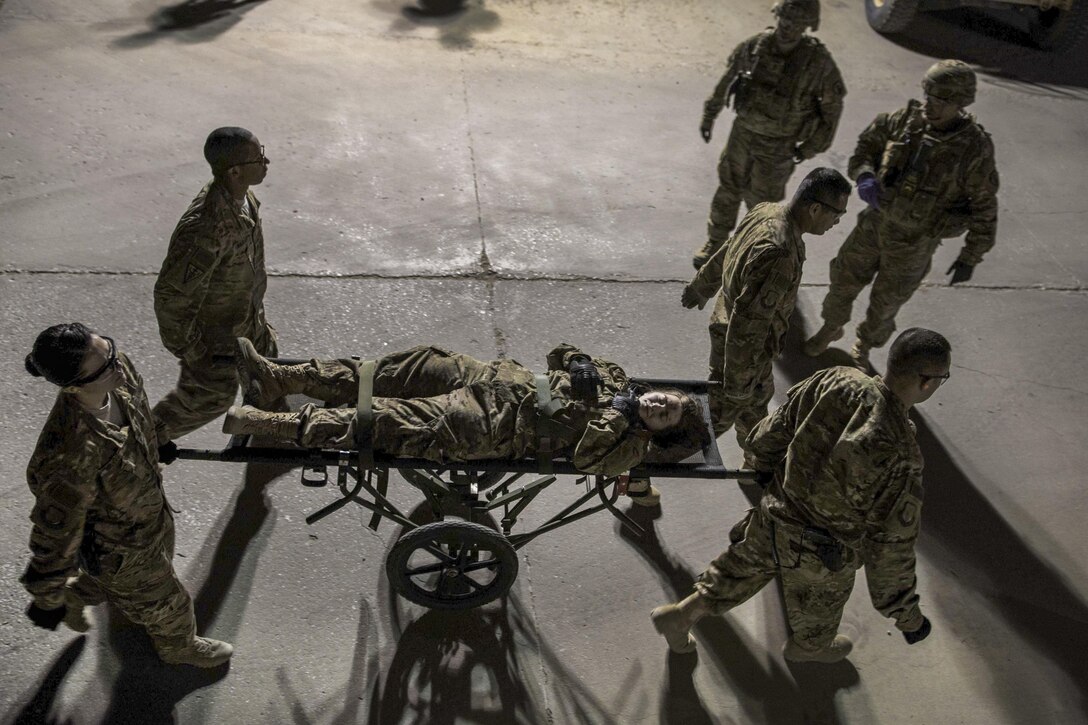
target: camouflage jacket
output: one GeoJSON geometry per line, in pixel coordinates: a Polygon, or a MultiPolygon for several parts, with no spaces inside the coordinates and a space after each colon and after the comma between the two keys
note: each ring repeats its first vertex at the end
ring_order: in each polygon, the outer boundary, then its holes
{"type": "Polygon", "coordinates": [[[725,355],[725,392],[727,396],[743,400],[751,396],[761,379],[760,368],[780,354],[795,304],[805,258],[805,247],[801,234],[790,217],[786,205],[768,202],[755,206],[742,220],[733,236],[704,264],[691,283],[691,287],[704,302],[721,289],[712,316],[712,324],[728,324],[725,355]]]}
{"type": "Polygon", "coordinates": [[[232,354],[235,338],[241,336],[256,340],[266,324],[263,303],[267,282],[262,231],[257,198],[247,191],[251,218],[246,216],[221,183],[212,180],[195,198],[175,229],[154,290],[155,310],[163,345],[177,357],[193,362],[209,353],[232,354]]]}
{"type": "Polygon", "coordinates": [[[922,481],[923,460],[906,407],[881,380],[849,367],[835,367],[819,372],[790,389],[785,403],[751,430],[746,447],[758,470],[774,471],[774,478],[760,504],[770,518],[786,526],[823,528],[853,551],[864,563],[873,605],[886,616],[895,618],[901,630],[912,631],[922,624],[916,590],[914,545],[918,535],[923,494],[922,481]]]}
{"type": "Polygon", "coordinates": [[[126,423],[119,427],[104,423],[86,411],[72,394],[59,392],[27,468],[27,481],[36,501],[30,517],[33,524],[30,540],[32,558],[21,580],[40,606],[51,609],[61,605],[65,578],[76,573],[81,547],[83,560],[143,548],[158,542],[168,511],[163,490],[153,421],[142,379],[124,353],[118,355],[125,381],[113,394],[114,403],[121,405],[126,423]]]}
{"type": "Polygon", "coordinates": [[[999,180],[991,137],[969,114],[951,130],[937,132],[925,120],[920,102],[912,100],[906,107],[889,114],[882,113],[862,132],[848,167],[849,176],[856,180],[861,174],[874,173],[881,183],[880,210],[881,222],[917,229],[929,237],[948,238],[968,234],[958,260],[976,266],[995,242],[998,212],[997,195],[999,180]]]}
{"type": "Polygon", "coordinates": [[[737,113],[736,124],[764,136],[787,139],[800,145],[800,152],[807,159],[830,148],[843,108],[843,101],[846,91],[841,75],[826,47],[814,37],[804,36],[798,46],[785,55],[779,53],[773,39],[773,30],[767,30],[739,44],[730,56],[725,73],[704,105],[704,119],[714,120],[727,104],[731,86],[740,78],[733,103],[737,113]]]}

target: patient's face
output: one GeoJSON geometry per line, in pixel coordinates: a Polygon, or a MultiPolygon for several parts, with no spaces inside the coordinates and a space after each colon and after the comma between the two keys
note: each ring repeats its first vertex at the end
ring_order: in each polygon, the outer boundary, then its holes
{"type": "Polygon", "coordinates": [[[655,432],[671,428],[680,422],[682,411],[682,401],[678,395],[659,392],[649,392],[640,396],[639,416],[648,429],[655,432]]]}

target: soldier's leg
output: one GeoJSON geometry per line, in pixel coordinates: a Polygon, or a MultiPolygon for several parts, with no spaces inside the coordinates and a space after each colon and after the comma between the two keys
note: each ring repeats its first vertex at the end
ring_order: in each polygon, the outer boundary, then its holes
{"type": "Polygon", "coordinates": [[[750,209],[759,203],[780,201],[785,198],[787,183],[795,167],[791,149],[776,143],[773,148],[768,148],[754,156],[750,174],[750,181],[743,197],[746,207],[750,209]]]}
{"type": "Polygon", "coordinates": [[[880,268],[872,287],[869,304],[865,319],[859,324],[857,332],[859,341],[868,348],[881,347],[886,343],[896,328],[895,317],[901,306],[907,302],[922,283],[931,266],[932,257],[940,240],[922,238],[898,240],[884,246],[881,256],[880,268]]]}
{"type": "Polygon", "coordinates": [[[153,415],[156,421],[156,433],[160,444],[175,439],[201,427],[224,413],[234,402],[238,388],[235,366],[227,365],[196,368],[183,361],[179,361],[179,377],[175,388],[154,406],[153,415]]]}
{"type": "MultiPolygon", "coordinates": [[[[751,468],[753,464],[746,449],[746,440],[752,429],[764,418],[768,415],[768,407],[774,393],[774,383],[771,363],[768,362],[761,381],[757,384],[755,396],[745,405],[738,410],[734,424],[739,445],[745,451],[744,458],[744,467],[751,468]]],[[[755,482],[750,479],[746,479],[741,482],[755,482]]]]}
{"type": "Polygon", "coordinates": [[[419,346],[409,350],[385,356],[379,359],[374,382],[375,395],[400,398],[420,398],[441,395],[471,384],[492,379],[494,375],[494,369],[490,363],[434,346],[419,346]]]}
{"type": "Polygon", "coordinates": [[[806,552],[801,554],[796,567],[782,569],[782,583],[788,621],[792,632],[792,641],[803,650],[810,652],[827,649],[835,639],[844,608],[852,590],[855,576],[855,569],[850,564],[838,572],[830,572],[813,553],[806,552]]]}
{"type": "Polygon", "coordinates": [[[854,300],[863,288],[871,282],[878,269],[880,262],[877,231],[877,216],[868,208],[859,214],[857,223],[830,264],[830,287],[821,307],[825,326],[839,329],[849,321],[854,300]]]}
{"type": "Polygon", "coordinates": [[[728,325],[713,319],[709,326],[710,346],[708,381],[718,381],[717,385],[711,385],[708,391],[708,401],[715,432],[719,436],[725,432],[732,426],[736,411],[735,406],[724,396],[724,389],[721,383],[724,379],[725,366],[724,353],[728,325]]]}
{"type": "Polygon", "coordinates": [[[713,255],[729,237],[736,224],[743,193],[748,184],[751,159],[748,150],[748,139],[750,134],[742,128],[734,124],[726,145],[719,159],[718,170],[719,185],[712,199],[707,228],[707,242],[696,252],[694,261],[697,269],[713,255]]]}

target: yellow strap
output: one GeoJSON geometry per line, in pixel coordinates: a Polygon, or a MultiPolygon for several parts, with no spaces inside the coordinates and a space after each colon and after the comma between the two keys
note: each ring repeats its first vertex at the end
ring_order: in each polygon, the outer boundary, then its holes
{"type": "Polygon", "coordinates": [[[372,442],[373,416],[372,402],[373,398],[373,377],[377,362],[371,359],[358,363],[358,378],[359,384],[354,436],[358,452],[359,469],[372,469],[374,465],[374,454],[372,442]]]}

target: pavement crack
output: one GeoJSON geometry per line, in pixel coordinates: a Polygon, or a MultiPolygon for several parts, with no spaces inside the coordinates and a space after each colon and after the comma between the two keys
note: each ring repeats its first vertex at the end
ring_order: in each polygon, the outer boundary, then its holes
{"type": "Polygon", "coordinates": [[[991,378],[1033,385],[1050,389],[1067,392],[1071,392],[1083,395],[1088,395],[1088,391],[1075,388],[1044,383],[1034,380],[997,374],[953,363],[952,367],[967,371],[976,373],[991,378]]]}

